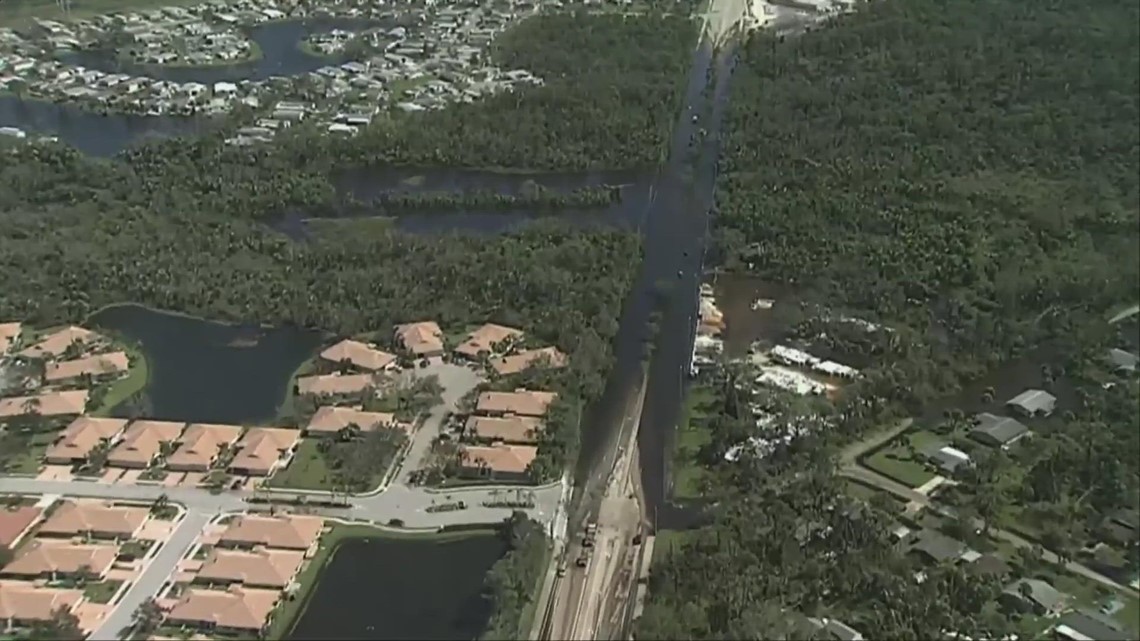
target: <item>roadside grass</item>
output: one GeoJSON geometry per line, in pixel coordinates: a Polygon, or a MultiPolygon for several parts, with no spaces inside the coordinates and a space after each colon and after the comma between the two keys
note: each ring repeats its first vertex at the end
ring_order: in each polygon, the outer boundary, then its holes
{"type": "Polygon", "coordinates": [[[201,0],[86,0],[70,5],[68,11],[64,11],[56,0],[9,0],[0,3],[0,25],[16,28],[26,27],[34,24],[34,18],[62,21],[83,19],[102,14],[135,10],[145,10],[171,6],[196,4],[201,0]]]}
{"type": "Polygon", "coordinates": [[[486,536],[497,532],[493,529],[477,529],[449,532],[406,532],[387,530],[370,525],[333,523],[330,530],[323,535],[316,552],[295,579],[297,586],[295,591],[281,600],[273,614],[265,635],[264,639],[285,639],[303,613],[308,599],[319,584],[320,575],[341,543],[353,539],[388,538],[411,538],[438,541],[436,542],[459,540],[475,536],[486,536]]]}
{"type": "Polygon", "coordinates": [[[686,396],[675,439],[672,470],[673,482],[673,497],[680,499],[692,499],[701,497],[700,487],[707,472],[700,464],[698,457],[700,450],[711,441],[711,434],[706,423],[710,406],[715,400],[715,394],[709,387],[696,385],[690,388],[686,396]]]}
{"type": "Polygon", "coordinates": [[[700,529],[682,530],[678,531],[666,530],[659,531],[655,537],[651,565],[659,563],[666,559],[690,540],[696,538],[702,534],[700,529]]]}
{"type": "Polygon", "coordinates": [[[924,430],[905,433],[886,446],[865,459],[864,465],[869,469],[913,488],[918,487],[934,478],[935,474],[931,472],[921,457],[921,450],[933,444],[946,441],[942,437],[924,430]],[[911,448],[916,453],[911,455],[911,448]]]}
{"type": "Polygon", "coordinates": [[[518,628],[519,633],[529,635],[533,627],[538,603],[549,567],[553,561],[552,556],[552,550],[548,545],[544,554],[544,559],[541,565],[541,571],[538,572],[537,581],[532,592],[533,596],[527,600],[521,609],[518,628]]]}
{"type": "Polygon", "coordinates": [[[112,383],[99,406],[92,413],[96,416],[106,416],[118,405],[145,388],[149,380],[149,365],[141,349],[129,345],[126,349],[131,365],[127,376],[112,383]]]}
{"type": "Polygon", "coordinates": [[[287,467],[276,472],[268,481],[268,486],[297,489],[326,490],[331,491],[334,487],[333,471],[329,468],[322,453],[317,449],[318,441],[314,439],[303,439],[300,443],[292,460],[287,467]]]}
{"type": "Polygon", "coordinates": [[[105,580],[86,584],[83,589],[84,595],[89,601],[99,604],[105,604],[110,602],[122,584],[122,581],[110,580],[105,580]]]}
{"type": "Polygon", "coordinates": [[[1124,625],[1125,629],[1136,635],[1134,638],[1140,638],[1140,599],[1133,597],[1124,597],[1124,607],[1120,611],[1116,613],[1115,617],[1124,625]]]}

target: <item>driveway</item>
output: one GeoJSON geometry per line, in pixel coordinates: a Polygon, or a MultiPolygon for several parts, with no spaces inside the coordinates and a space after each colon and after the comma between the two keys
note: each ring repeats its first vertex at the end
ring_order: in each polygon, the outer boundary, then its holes
{"type": "Polygon", "coordinates": [[[422,466],[434,440],[439,436],[447,415],[456,409],[456,403],[484,380],[480,373],[469,367],[443,362],[434,362],[426,367],[405,374],[416,377],[437,376],[443,389],[442,402],[432,409],[414,435],[395,482],[400,485],[407,485],[413,472],[422,466]]]}

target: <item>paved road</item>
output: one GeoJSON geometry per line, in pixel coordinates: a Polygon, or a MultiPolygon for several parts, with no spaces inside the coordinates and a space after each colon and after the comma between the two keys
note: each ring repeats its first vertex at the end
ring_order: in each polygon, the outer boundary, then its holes
{"type": "Polygon", "coordinates": [[[193,509],[186,511],[182,520],[168,538],[121,600],[89,638],[95,641],[112,641],[120,638],[120,634],[131,625],[134,613],[145,601],[154,597],[207,524],[214,517],[214,513],[193,509]]]}
{"type": "Polygon", "coordinates": [[[1137,314],[1140,313],[1140,304],[1137,304],[1118,313],[1109,321],[1110,324],[1114,324],[1120,322],[1137,314]]]}
{"type": "Polygon", "coordinates": [[[440,434],[444,421],[449,413],[455,411],[456,402],[476,387],[481,380],[480,374],[468,367],[447,363],[434,363],[425,368],[413,370],[415,376],[420,377],[437,375],[443,388],[442,401],[432,409],[414,436],[397,477],[397,483],[408,484],[412,473],[422,466],[434,440],[440,434]]]}

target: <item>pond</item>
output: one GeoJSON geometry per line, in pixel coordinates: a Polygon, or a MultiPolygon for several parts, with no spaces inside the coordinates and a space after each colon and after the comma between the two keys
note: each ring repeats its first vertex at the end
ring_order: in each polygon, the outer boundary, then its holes
{"type": "Polygon", "coordinates": [[[318,347],[322,337],[318,332],[289,328],[271,328],[229,325],[154,310],[134,305],[121,305],[103,309],[88,320],[91,326],[109,330],[139,344],[148,362],[149,378],[145,392],[149,400],[148,416],[158,419],[198,422],[246,423],[273,419],[285,397],[292,374],[318,347]]]}
{"type": "Polygon", "coordinates": [[[467,641],[478,638],[485,628],[491,613],[491,604],[483,595],[485,574],[507,551],[506,543],[501,536],[487,534],[446,541],[385,538],[345,540],[333,553],[289,637],[296,640],[343,639],[379,640],[450,639],[467,641]]]}
{"type": "Polygon", "coordinates": [[[312,72],[326,66],[341,64],[351,59],[344,55],[318,56],[307,53],[301,47],[305,38],[313,34],[324,33],[334,30],[357,31],[367,28],[386,25],[376,21],[345,18],[321,18],[319,19],[278,21],[266,23],[249,28],[247,34],[260,50],[260,58],[246,62],[195,67],[170,65],[147,65],[124,61],[112,50],[82,50],[62,56],[68,63],[109,73],[125,73],[178,83],[196,82],[209,85],[217,82],[246,80],[259,81],[274,77],[296,76],[312,72]]]}
{"type": "Polygon", "coordinates": [[[0,95],[0,127],[15,127],[25,131],[30,136],[52,136],[88,155],[106,157],[114,155],[130,146],[144,142],[147,138],[156,138],[203,134],[212,127],[208,119],[170,116],[149,116],[129,114],[102,114],[84,110],[74,105],[60,105],[38,100],[25,100],[13,95],[0,95]]]}

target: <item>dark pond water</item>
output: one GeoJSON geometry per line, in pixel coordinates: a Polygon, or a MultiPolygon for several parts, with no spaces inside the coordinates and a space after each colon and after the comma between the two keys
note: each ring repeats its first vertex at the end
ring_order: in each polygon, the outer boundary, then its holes
{"type": "Polygon", "coordinates": [[[35,100],[24,100],[12,95],[0,95],[0,126],[17,127],[27,132],[29,136],[53,136],[87,154],[102,157],[111,156],[132,145],[154,138],[201,134],[209,130],[211,125],[207,119],[166,116],[161,117],[121,114],[101,114],[84,110],[74,105],[61,105],[35,100]]]}
{"type": "Polygon", "coordinates": [[[327,57],[311,55],[300,49],[304,39],[313,34],[326,33],[336,29],[355,31],[378,26],[389,26],[382,22],[354,19],[323,18],[272,22],[253,27],[248,30],[249,37],[260,47],[261,57],[250,62],[202,67],[183,67],[164,65],[142,65],[124,61],[110,50],[85,50],[68,54],[62,58],[69,63],[110,73],[126,73],[179,83],[195,82],[209,84],[222,81],[256,80],[305,74],[326,66],[347,62],[349,58],[342,55],[327,57]]]}
{"type": "Polygon", "coordinates": [[[183,316],[159,312],[133,305],[122,305],[104,309],[89,319],[92,326],[114,331],[140,344],[148,362],[149,378],[146,394],[149,400],[148,416],[159,419],[199,422],[244,423],[272,419],[284,398],[291,375],[318,347],[321,339],[320,333],[297,329],[226,325],[183,316]]]}
{"type": "Polygon", "coordinates": [[[467,641],[478,638],[485,628],[490,615],[490,603],[483,596],[484,579],[491,566],[508,551],[504,540],[495,534],[442,542],[410,539],[351,539],[341,543],[321,575],[318,583],[289,637],[296,640],[352,639],[367,640],[406,640],[419,639],[467,641]]]}
{"type": "Polygon", "coordinates": [[[792,295],[792,289],[785,285],[771,283],[747,274],[719,274],[715,280],[714,288],[718,307],[724,315],[725,327],[721,337],[724,341],[726,353],[731,356],[745,355],[752,343],[759,340],[777,342],[789,332],[789,314],[786,310],[790,307],[798,307],[798,303],[792,295]],[[776,303],[769,309],[757,308],[753,310],[752,304],[758,299],[769,299],[776,303]]]}

